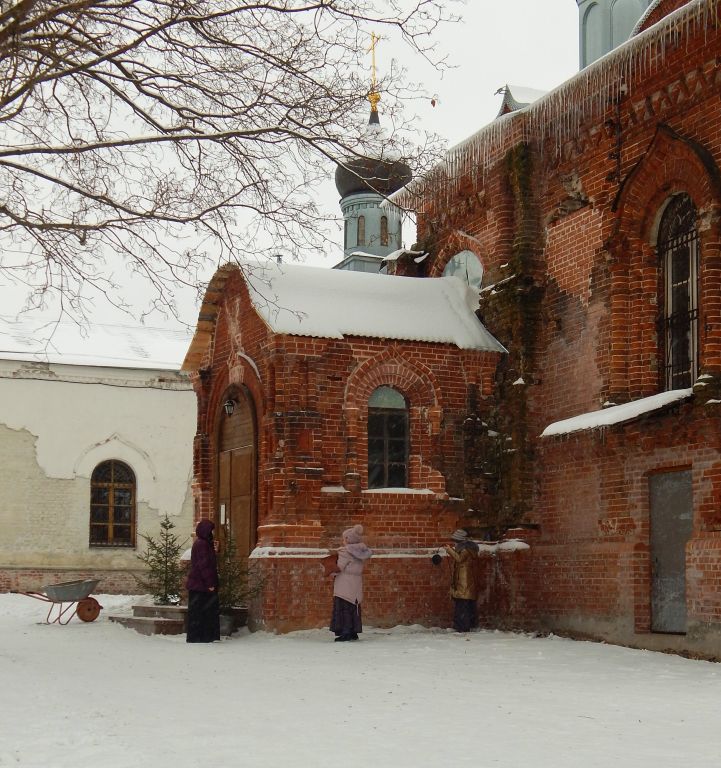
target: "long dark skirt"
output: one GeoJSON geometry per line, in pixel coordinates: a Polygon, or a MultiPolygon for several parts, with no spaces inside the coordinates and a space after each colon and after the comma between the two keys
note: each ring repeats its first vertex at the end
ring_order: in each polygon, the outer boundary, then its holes
{"type": "Polygon", "coordinates": [[[362,627],[361,606],[357,603],[354,604],[334,595],[332,616],[330,625],[330,629],[337,636],[348,636],[354,634],[358,634],[362,632],[362,627]]]}
{"type": "Polygon", "coordinates": [[[476,614],[476,601],[467,599],[453,598],[454,604],[454,613],[453,626],[456,631],[461,632],[467,632],[476,626],[477,621],[476,614]]]}
{"type": "Polygon", "coordinates": [[[187,618],[187,632],[186,639],[188,643],[206,643],[215,641],[220,639],[219,615],[219,602],[217,592],[209,592],[189,591],[187,618]]]}

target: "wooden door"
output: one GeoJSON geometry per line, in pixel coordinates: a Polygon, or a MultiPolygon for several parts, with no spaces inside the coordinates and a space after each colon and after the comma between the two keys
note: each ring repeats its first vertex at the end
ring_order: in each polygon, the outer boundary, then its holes
{"type": "Polygon", "coordinates": [[[651,631],[667,633],[686,633],[686,571],[685,550],[686,544],[692,533],[693,510],[691,471],[677,471],[650,475],[650,541],[651,563],[651,631]]]}
{"type": "Polygon", "coordinates": [[[256,463],[255,426],[252,408],[248,396],[242,391],[235,394],[236,405],[231,417],[222,412],[219,440],[218,469],[218,518],[221,522],[222,536],[233,535],[239,558],[247,558],[255,545],[257,524],[256,509],[256,463]]]}

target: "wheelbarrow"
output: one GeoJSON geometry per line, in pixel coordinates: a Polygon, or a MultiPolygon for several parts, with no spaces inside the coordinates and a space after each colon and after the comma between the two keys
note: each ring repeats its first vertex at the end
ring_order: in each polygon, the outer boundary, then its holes
{"type": "Polygon", "coordinates": [[[92,622],[97,618],[102,607],[96,599],[89,595],[95,589],[100,580],[89,579],[85,580],[70,581],[44,586],[41,591],[22,591],[14,590],[15,593],[21,594],[51,604],[44,623],[66,625],[76,614],[83,622],[92,622]]]}

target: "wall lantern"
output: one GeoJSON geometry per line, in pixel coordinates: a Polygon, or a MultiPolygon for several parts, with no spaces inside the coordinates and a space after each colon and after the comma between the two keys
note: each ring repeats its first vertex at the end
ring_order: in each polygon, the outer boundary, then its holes
{"type": "Polygon", "coordinates": [[[225,401],[223,407],[225,412],[228,417],[232,416],[235,408],[235,402],[232,398],[225,401]]]}

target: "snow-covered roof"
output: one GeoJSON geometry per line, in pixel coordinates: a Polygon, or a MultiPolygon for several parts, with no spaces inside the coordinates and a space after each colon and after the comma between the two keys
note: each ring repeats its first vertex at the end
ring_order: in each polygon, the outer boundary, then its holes
{"type": "Polygon", "coordinates": [[[0,359],[78,365],[157,370],[179,370],[192,337],[188,331],[139,326],[131,326],[107,324],[93,324],[82,326],[70,321],[49,323],[29,316],[14,318],[0,315],[0,359]]]}
{"type": "Polygon", "coordinates": [[[382,262],[396,262],[403,256],[408,255],[414,257],[414,262],[419,263],[425,259],[426,252],[421,250],[413,250],[402,248],[394,251],[382,258],[382,262]]]}
{"type": "Polygon", "coordinates": [[[503,99],[497,117],[499,117],[510,112],[525,108],[547,94],[548,91],[520,86],[506,84],[497,90],[496,93],[503,93],[503,99]]]}
{"type": "Polygon", "coordinates": [[[693,388],[668,391],[624,404],[613,406],[600,410],[582,414],[571,418],[555,422],[547,426],[542,433],[540,437],[547,437],[561,435],[584,430],[606,427],[632,420],[642,415],[662,408],[671,404],[691,397],[693,393],[693,388]]]}
{"type": "Polygon", "coordinates": [[[327,338],[355,336],[453,344],[460,348],[505,352],[505,348],[488,332],[475,315],[480,297],[456,277],[430,278],[401,277],[269,262],[261,266],[253,265],[248,273],[247,281],[253,306],[272,330],[277,333],[327,338]]]}
{"type": "Polygon", "coordinates": [[[658,7],[663,0],[653,0],[644,12],[638,21],[634,26],[629,36],[632,37],[638,34],[643,29],[644,25],[649,17],[658,7]]]}

